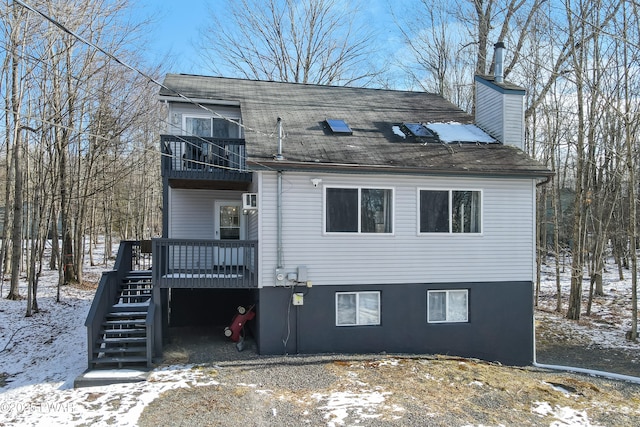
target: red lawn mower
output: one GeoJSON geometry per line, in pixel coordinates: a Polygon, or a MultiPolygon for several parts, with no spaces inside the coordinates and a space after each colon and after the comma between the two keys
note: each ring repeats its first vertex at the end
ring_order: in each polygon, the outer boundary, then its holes
{"type": "Polygon", "coordinates": [[[224,331],[225,336],[236,342],[236,346],[239,352],[244,349],[244,326],[246,322],[255,318],[255,310],[254,312],[255,305],[252,305],[247,309],[241,305],[237,309],[238,313],[232,319],[230,326],[226,327],[224,331]]]}

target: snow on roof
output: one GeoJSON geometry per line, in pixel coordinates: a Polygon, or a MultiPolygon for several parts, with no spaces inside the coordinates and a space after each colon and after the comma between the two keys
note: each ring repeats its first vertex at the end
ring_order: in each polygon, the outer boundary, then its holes
{"type": "Polygon", "coordinates": [[[497,141],[475,125],[471,124],[465,124],[454,122],[450,122],[448,123],[427,123],[426,127],[437,134],[440,141],[444,143],[455,143],[459,142],[478,143],[497,143],[497,141]]]}

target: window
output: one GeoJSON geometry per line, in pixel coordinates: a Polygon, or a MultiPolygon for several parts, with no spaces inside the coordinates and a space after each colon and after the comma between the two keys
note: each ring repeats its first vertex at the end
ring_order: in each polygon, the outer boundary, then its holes
{"type": "Polygon", "coordinates": [[[191,136],[210,137],[223,139],[240,138],[239,125],[233,121],[220,118],[215,118],[204,116],[185,116],[183,129],[186,135],[191,136]]]}
{"type": "Polygon", "coordinates": [[[340,292],[336,294],[336,326],[342,326],[380,325],[380,292],[340,292]]]}
{"type": "Polygon", "coordinates": [[[419,233],[481,233],[481,191],[442,190],[419,190],[419,233]]]}
{"type": "Polygon", "coordinates": [[[429,323],[441,323],[468,322],[468,290],[440,290],[436,291],[428,291],[428,302],[427,319],[429,323]]]}
{"type": "Polygon", "coordinates": [[[345,232],[350,233],[392,233],[392,205],[393,193],[391,189],[356,188],[326,188],[325,193],[325,228],[326,232],[335,233],[345,232]]]}

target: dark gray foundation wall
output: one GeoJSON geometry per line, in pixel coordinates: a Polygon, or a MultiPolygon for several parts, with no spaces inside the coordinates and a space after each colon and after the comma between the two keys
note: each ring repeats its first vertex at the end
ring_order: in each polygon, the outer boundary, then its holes
{"type": "Polygon", "coordinates": [[[258,314],[256,332],[260,354],[365,353],[379,353],[442,354],[477,358],[512,365],[530,365],[533,361],[533,303],[531,282],[481,282],[483,283],[319,286],[310,288],[298,287],[294,288],[272,287],[260,289],[258,295],[258,314]],[[380,291],[381,324],[377,326],[335,326],[335,292],[351,292],[355,291],[380,291]],[[427,323],[427,290],[468,289],[469,321],[465,323],[427,323]],[[292,292],[304,293],[304,305],[292,306],[292,292]]]}

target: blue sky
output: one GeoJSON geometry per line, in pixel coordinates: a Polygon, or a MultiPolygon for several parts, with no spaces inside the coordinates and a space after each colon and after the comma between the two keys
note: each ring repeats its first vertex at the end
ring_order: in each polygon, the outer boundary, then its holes
{"type": "Polygon", "coordinates": [[[141,18],[147,17],[155,22],[149,27],[154,30],[148,35],[150,40],[148,52],[149,58],[155,64],[169,56],[169,67],[171,72],[206,74],[206,70],[198,66],[198,56],[193,45],[198,35],[198,29],[205,25],[208,15],[208,4],[217,6],[223,2],[217,0],[142,0],[137,7],[141,18]]]}
{"type": "MultiPolygon", "coordinates": [[[[211,74],[211,71],[201,66],[199,56],[194,47],[194,42],[198,37],[198,30],[205,25],[209,16],[209,8],[214,8],[222,13],[225,0],[139,0],[133,3],[141,20],[147,18],[153,19],[154,24],[149,27],[153,29],[148,35],[149,39],[147,54],[151,63],[159,63],[169,57],[165,71],[178,73],[211,74]]],[[[393,40],[398,34],[390,14],[389,0],[367,0],[364,12],[369,15],[367,20],[379,35],[380,40],[371,42],[378,44],[377,49],[390,49],[389,40],[393,40]]],[[[399,6],[399,1],[395,0],[394,7],[399,6]]]]}

